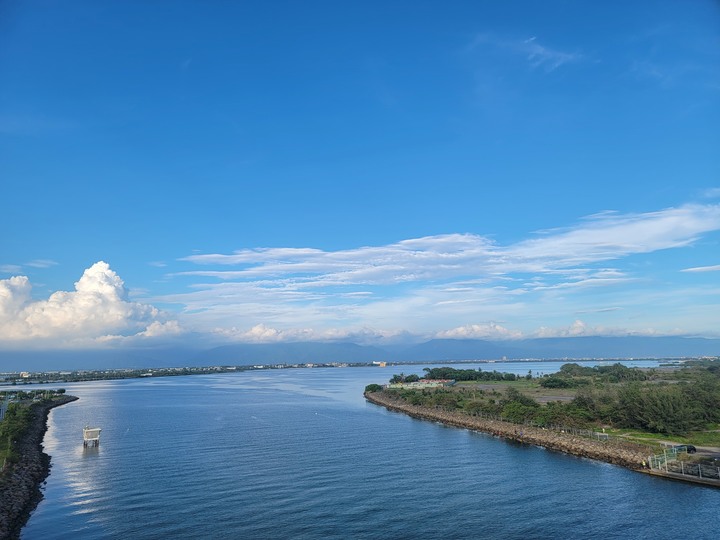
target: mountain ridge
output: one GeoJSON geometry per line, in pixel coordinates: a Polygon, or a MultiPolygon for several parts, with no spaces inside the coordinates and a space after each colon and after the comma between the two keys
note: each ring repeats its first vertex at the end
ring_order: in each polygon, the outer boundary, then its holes
{"type": "Polygon", "coordinates": [[[591,359],[668,358],[713,356],[720,356],[720,339],[694,337],[582,336],[583,337],[536,338],[521,340],[434,339],[421,343],[402,346],[395,345],[390,348],[346,342],[301,342],[229,344],[213,347],[168,347],[151,349],[57,350],[0,350],[0,371],[43,371],[62,370],[237,365],[320,363],[367,363],[375,361],[435,363],[457,361],[544,359],[570,360],[591,359]]]}

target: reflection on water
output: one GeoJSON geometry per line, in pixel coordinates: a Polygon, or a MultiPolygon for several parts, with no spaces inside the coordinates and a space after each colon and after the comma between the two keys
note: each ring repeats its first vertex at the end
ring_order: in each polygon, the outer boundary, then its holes
{"type": "Polygon", "coordinates": [[[95,458],[99,457],[100,451],[100,447],[98,446],[87,446],[89,447],[83,446],[82,451],[83,457],[87,458],[90,457],[95,457],[95,458]]]}
{"type": "MultiPolygon", "coordinates": [[[[416,420],[364,402],[362,392],[366,384],[389,380],[393,369],[356,368],[285,370],[66,385],[68,392],[82,399],[51,411],[45,446],[53,464],[43,500],[24,531],[23,538],[409,538],[581,538],[592,534],[610,538],[667,538],[692,531],[693,539],[712,538],[720,491],[659,480],[608,465],[523,445],[512,445],[491,436],[416,420]],[[103,428],[101,446],[83,448],[81,428],[89,423],[103,428]]],[[[401,366],[404,373],[422,373],[423,366],[401,366]]],[[[527,366],[514,364],[519,373],[527,373],[527,366]]],[[[499,362],[487,368],[508,371],[499,362]]],[[[560,362],[543,368],[557,372],[560,362]]]]}

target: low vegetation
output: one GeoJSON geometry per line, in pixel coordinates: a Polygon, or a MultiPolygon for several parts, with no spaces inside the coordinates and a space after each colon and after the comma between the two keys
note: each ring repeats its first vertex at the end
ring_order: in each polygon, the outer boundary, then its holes
{"type": "MultiPolygon", "coordinates": [[[[464,412],[468,414],[502,418],[511,422],[586,428],[604,427],[609,429],[672,436],[686,442],[703,440],[720,445],[720,434],[716,430],[720,420],[720,361],[692,361],[681,368],[646,370],[630,368],[618,363],[611,365],[588,367],[573,363],[563,365],[559,372],[534,379],[530,374],[521,378],[513,374],[469,369],[455,369],[450,367],[426,368],[425,379],[452,379],[460,383],[452,387],[427,389],[417,388],[401,388],[388,390],[411,404],[464,412]]],[[[390,382],[411,382],[411,376],[394,375],[390,382]]],[[[412,380],[421,379],[415,375],[412,380]]]]}
{"type": "Polygon", "coordinates": [[[27,392],[22,391],[0,392],[0,402],[4,401],[6,397],[12,400],[9,404],[3,420],[0,423],[0,466],[17,463],[19,456],[14,444],[24,435],[30,424],[32,417],[31,407],[37,403],[48,402],[65,393],[64,389],[50,391],[42,390],[27,392]]]}
{"type": "Polygon", "coordinates": [[[18,403],[11,403],[8,408],[4,418],[0,423],[0,466],[6,463],[15,463],[20,458],[14,448],[14,441],[18,440],[24,433],[28,426],[30,421],[30,412],[29,407],[18,403]]]}

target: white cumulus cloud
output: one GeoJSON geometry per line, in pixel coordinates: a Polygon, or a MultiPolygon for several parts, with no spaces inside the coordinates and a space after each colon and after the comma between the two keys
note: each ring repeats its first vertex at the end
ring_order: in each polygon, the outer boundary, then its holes
{"type": "Polygon", "coordinates": [[[236,327],[226,328],[215,328],[212,334],[231,341],[254,343],[293,342],[306,341],[320,341],[324,342],[341,341],[348,341],[360,344],[376,344],[382,342],[389,343],[406,340],[410,335],[404,332],[380,330],[369,328],[352,329],[328,328],[319,329],[307,328],[287,328],[283,329],[272,327],[260,322],[248,329],[240,329],[236,327]]]}
{"type": "Polygon", "coordinates": [[[444,331],[438,332],[436,338],[453,339],[518,339],[523,337],[522,333],[518,331],[509,329],[495,323],[486,323],[482,324],[470,324],[444,331]]]}
{"type": "Polygon", "coordinates": [[[108,336],[141,336],[150,337],[180,332],[174,321],[165,321],[162,313],[153,306],[130,301],[122,279],[114,272],[106,262],[100,261],[87,268],[76,284],[73,292],[61,291],[55,292],[46,300],[31,300],[31,284],[26,276],[17,276],[0,281],[0,339],[13,342],[40,339],[61,343],[69,343],[87,339],[101,341],[108,336]]]}

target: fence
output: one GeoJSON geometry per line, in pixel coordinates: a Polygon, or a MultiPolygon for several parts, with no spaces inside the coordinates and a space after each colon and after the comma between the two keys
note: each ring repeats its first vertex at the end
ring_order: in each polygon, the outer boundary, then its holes
{"type": "Polygon", "coordinates": [[[668,464],[676,462],[678,459],[678,449],[674,448],[667,448],[663,450],[663,454],[660,454],[649,456],[648,463],[651,469],[663,470],[667,472],[668,464]]]}
{"type": "Polygon", "coordinates": [[[678,458],[687,452],[685,449],[668,448],[664,450],[662,454],[650,456],[648,462],[650,469],[662,472],[682,475],[688,477],[692,477],[703,480],[720,480],[720,467],[706,463],[690,463],[678,458]]]}
{"type": "Polygon", "coordinates": [[[569,427],[554,425],[546,426],[546,427],[553,430],[568,433],[577,436],[595,439],[596,440],[610,442],[626,443],[629,442],[625,439],[614,437],[606,433],[569,427]]]}

